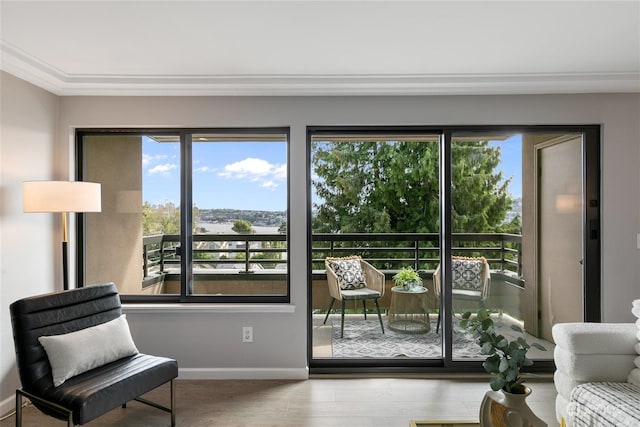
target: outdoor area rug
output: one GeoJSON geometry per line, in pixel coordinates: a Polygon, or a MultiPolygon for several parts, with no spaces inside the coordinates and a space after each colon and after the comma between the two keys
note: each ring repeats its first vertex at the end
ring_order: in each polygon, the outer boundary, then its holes
{"type": "MultiPolygon", "coordinates": [[[[397,332],[389,329],[385,321],[385,335],[381,332],[380,324],[375,316],[371,316],[369,320],[357,319],[345,319],[344,338],[340,338],[340,320],[333,320],[332,325],[332,345],[334,358],[441,358],[441,330],[436,335],[435,328],[435,321],[432,321],[430,332],[420,334],[409,334],[397,332]]],[[[456,357],[475,357],[479,355],[479,348],[471,336],[464,331],[456,327],[453,336],[454,353],[456,357]]]]}
{"type": "MultiPolygon", "coordinates": [[[[332,352],[334,358],[440,358],[442,354],[441,345],[442,329],[436,334],[435,329],[437,316],[432,316],[430,332],[422,334],[407,334],[394,331],[388,328],[387,319],[383,317],[385,328],[385,335],[381,332],[380,324],[376,316],[370,316],[368,320],[360,318],[350,319],[345,317],[344,338],[340,337],[340,318],[332,319],[332,352]]],[[[470,335],[456,324],[453,333],[453,358],[483,358],[479,347],[470,335]]],[[[510,325],[515,322],[505,314],[504,318],[495,316],[494,321],[499,333],[512,340],[521,334],[511,329],[510,325]]],[[[531,349],[530,357],[553,358],[553,345],[546,342],[540,341],[527,334],[526,340],[530,343],[536,341],[546,347],[546,353],[531,349]]]]}

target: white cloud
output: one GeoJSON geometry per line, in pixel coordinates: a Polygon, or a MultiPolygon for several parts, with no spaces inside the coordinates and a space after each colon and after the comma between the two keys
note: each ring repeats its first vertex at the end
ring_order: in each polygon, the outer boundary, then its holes
{"type": "Polygon", "coordinates": [[[274,190],[278,187],[278,184],[271,180],[270,180],[262,183],[260,186],[267,189],[274,190]]]}
{"type": "Polygon", "coordinates": [[[142,165],[143,167],[147,167],[151,165],[153,163],[167,159],[169,157],[166,155],[151,155],[143,153],[142,156],[142,165]]]}
{"type": "Polygon", "coordinates": [[[275,189],[278,185],[277,181],[281,181],[286,179],[286,164],[273,164],[263,159],[247,157],[243,160],[229,164],[224,167],[223,171],[219,173],[219,176],[231,179],[247,180],[251,182],[258,182],[261,187],[275,189]]]}
{"type": "Polygon", "coordinates": [[[155,166],[148,171],[149,175],[156,174],[167,174],[172,170],[177,168],[176,164],[167,163],[155,166]]]}
{"type": "Polygon", "coordinates": [[[281,164],[283,165],[276,165],[274,173],[274,177],[277,179],[282,179],[282,180],[286,179],[287,175],[287,169],[286,164],[281,164]]]}
{"type": "Polygon", "coordinates": [[[256,158],[247,158],[241,161],[225,165],[224,171],[220,173],[220,176],[231,178],[241,178],[239,179],[250,177],[263,176],[269,174],[274,166],[265,160],[256,158]]]}

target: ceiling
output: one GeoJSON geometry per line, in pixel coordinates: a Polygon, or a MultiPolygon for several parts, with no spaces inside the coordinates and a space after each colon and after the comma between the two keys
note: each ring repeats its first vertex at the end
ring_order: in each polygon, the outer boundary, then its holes
{"type": "Polygon", "coordinates": [[[640,92],[640,0],[612,1],[377,1],[141,1],[49,1],[0,0],[0,69],[59,95],[395,95],[640,92]]]}

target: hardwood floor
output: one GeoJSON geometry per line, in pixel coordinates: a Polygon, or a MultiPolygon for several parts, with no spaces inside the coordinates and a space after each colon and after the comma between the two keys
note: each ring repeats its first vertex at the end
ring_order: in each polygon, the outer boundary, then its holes
{"type": "MultiPolygon", "coordinates": [[[[183,427],[203,427],[207,426],[240,427],[408,427],[411,419],[477,419],[480,403],[488,385],[486,380],[414,378],[316,378],[304,381],[260,380],[176,380],[176,425],[183,427]]],[[[117,408],[85,426],[151,427],[170,426],[169,414],[136,402],[131,402],[125,409],[117,408]]],[[[527,401],[534,412],[551,426],[557,426],[554,405],[556,393],[552,381],[527,381],[533,392],[527,401]]],[[[30,405],[23,410],[24,427],[65,426],[64,422],[45,416],[30,405]]],[[[169,395],[168,386],[164,386],[145,396],[168,405],[169,395]]],[[[15,415],[0,422],[0,427],[15,426],[15,415]]]]}

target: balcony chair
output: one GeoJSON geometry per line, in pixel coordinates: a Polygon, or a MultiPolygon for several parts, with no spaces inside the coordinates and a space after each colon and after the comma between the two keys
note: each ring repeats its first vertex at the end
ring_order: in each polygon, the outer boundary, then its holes
{"type": "Polygon", "coordinates": [[[16,390],[16,426],[22,426],[22,398],[27,397],[37,409],[50,416],[67,421],[68,426],[84,424],[120,406],[125,407],[127,402],[135,400],[170,413],[171,426],[175,426],[174,394],[174,379],[178,374],[177,362],[171,359],[139,353],[131,337],[126,319],[122,314],[119,295],[114,283],[109,283],[21,299],[11,304],[10,309],[16,355],[16,361],[22,387],[16,390]],[[145,400],[140,396],[170,381],[170,408],[145,400]]]}
{"type": "Polygon", "coordinates": [[[378,317],[383,335],[384,329],[379,306],[378,299],[383,297],[385,289],[385,278],[384,274],[365,261],[359,256],[348,256],[350,257],[337,258],[327,257],[325,261],[328,289],[332,298],[324,322],[325,325],[334,303],[336,300],[341,301],[341,339],[344,334],[344,318],[346,301],[353,300],[361,300],[363,308],[365,321],[366,319],[366,300],[373,299],[377,310],[378,317]]]}
{"type": "MultiPolygon", "coordinates": [[[[491,281],[490,268],[486,258],[482,257],[466,257],[452,256],[452,295],[453,299],[478,302],[480,308],[485,309],[484,303],[488,296],[491,281]]],[[[440,298],[441,292],[440,271],[441,267],[439,264],[433,274],[435,296],[440,298]]],[[[438,332],[441,320],[440,309],[437,321],[436,333],[438,332]]]]}

